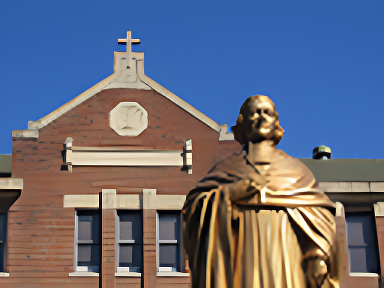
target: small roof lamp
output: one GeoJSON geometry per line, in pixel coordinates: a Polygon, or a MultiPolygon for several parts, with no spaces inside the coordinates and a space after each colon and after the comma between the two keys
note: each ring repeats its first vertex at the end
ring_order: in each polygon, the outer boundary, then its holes
{"type": "Polygon", "coordinates": [[[331,158],[331,149],[328,147],[324,145],[322,145],[313,149],[313,159],[323,160],[327,160],[331,158]]]}

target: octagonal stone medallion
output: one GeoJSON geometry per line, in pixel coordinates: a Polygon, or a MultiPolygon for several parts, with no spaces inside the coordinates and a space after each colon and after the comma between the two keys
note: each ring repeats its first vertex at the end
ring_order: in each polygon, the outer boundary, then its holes
{"type": "Polygon", "coordinates": [[[111,128],[116,131],[119,135],[124,136],[136,136],[143,132],[148,126],[148,114],[146,110],[142,106],[136,102],[120,102],[115,108],[110,111],[109,116],[109,123],[111,128]]]}

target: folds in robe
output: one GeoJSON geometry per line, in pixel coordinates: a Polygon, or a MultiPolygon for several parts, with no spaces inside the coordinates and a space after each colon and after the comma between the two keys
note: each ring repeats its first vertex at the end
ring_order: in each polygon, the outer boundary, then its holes
{"type": "Polygon", "coordinates": [[[275,148],[268,169],[260,173],[255,166],[251,164],[245,151],[225,159],[217,164],[197,186],[188,195],[183,209],[184,245],[189,257],[193,288],[215,288],[248,287],[281,288],[288,287],[301,288],[310,287],[305,269],[308,262],[319,254],[324,260],[328,273],[322,287],[338,287],[335,234],[336,227],[333,214],[335,206],[323,192],[318,189],[314,176],[304,164],[275,148]],[[225,187],[240,180],[253,178],[258,191],[235,201],[231,201],[225,187]]]}

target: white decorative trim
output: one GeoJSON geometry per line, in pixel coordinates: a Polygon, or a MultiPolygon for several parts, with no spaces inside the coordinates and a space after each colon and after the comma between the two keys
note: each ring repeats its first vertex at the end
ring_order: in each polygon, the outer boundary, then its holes
{"type": "Polygon", "coordinates": [[[118,151],[109,151],[97,152],[89,151],[73,150],[67,154],[67,165],[69,164],[73,166],[183,166],[183,158],[181,157],[182,151],[147,150],[135,151],[136,150],[118,151]]]}
{"type": "Polygon", "coordinates": [[[66,208],[98,208],[99,206],[99,195],[97,194],[88,194],[86,195],[64,195],[63,203],[63,207],[66,208]]]}
{"type": "Polygon", "coordinates": [[[325,192],[334,193],[347,193],[354,192],[358,193],[371,192],[384,192],[384,182],[319,182],[319,188],[325,192]]]}
{"type": "Polygon", "coordinates": [[[187,140],[184,147],[183,156],[183,166],[187,172],[188,174],[192,174],[192,140],[190,139],[188,140],[187,140]]]}
{"type": "Polygon", "coordinates": [[[95,272],[72,272],[68,274],[70,275],[68,276],[81,277],[99,277],[99,273],[95,272]]]}
{"type": "Polygon", "coordinates": [[[343,204],[340,202],[336,202],[336,215],[334,216],[342,216],[340,217],[345,218],[345,210],[343,204]]]}
{"type": "Polygon", "coordinates": [[[102,209],[116,209],[117,205],[116,189],[102,189],[102,209]]]}
{"type": "Polygon", "coordinates": [[[117,106],[110,111],[109,116],[109,124],[112,129],[117,133],[122,136],[127,136],[132,137],[137,136],[147,129],[148,125],[148,113],[139,103],[135,102],[120,102],[117,106]]]}
{"type": "Polygon", "coordinates": [[[142,205],[143,205],[142,209],[167,210],[182,210],[186,197],[186,195],[156,195],[156,189],[143,189],[143,198],[142,205]]]}
{"type": "Polygon", "coordinates": [[[30,129],[26,130],[13,130],[12,133],[12,137],[15,138],[39,138],[39,131],[36,129],[30,129]]]}
{"type": "Polygon", "coordinates": [[[138,210],[142,209],[142,195],[140,194],[117,194],[117,209],[125,209],[138,210]]]}
{"type": "Polygon", "coordinates": [[[155,276],[162,277],[189,277],[190,275],[190,273],[178,272],[157,272],[157,275],[155,276]]]}
{"type": "Polygon", "coordinates": [[[118,277],[137,277],[135,278],[141,277],[141,273],[137,272],[115,272],[115,276],[118,277]]]}
{"type": "Polygon", "coordinates": [[[0,272],[0,277],[8,277],[11,275],[9,273],[5,272],[0,272]]]}
{"type": "Polygon", "coordinates": [[[377,277],[378,279],[379,275],[376,273],[363,273],[351,272],[350,275],[352,277],[377,277]]]}
{"type": "Polygon", "coordinates": [[[65,145],[64,164],[67,165],[69,171],[72,171],[72,166],[179,166],[181,167],[190,174],[192,174],[192,140],[187,140],[183,150],[174,151],[162,150],[136,150],[128,149],[125,147],[121,148],[115,147],[83,147],[73,146],[73,141],[72,137],[67,137],[64,144],[65,145]]]}
{"type": "MultiPolygon", "coordinates": [[[[116,189],[102,189],[102,209],[127,209],[138,210],[143,209],[166,210],[182,210],[187,195],[156,195],[156,189],[143,189],[142,194],[116,194],[116,189]]],[[[99,194],[88,194],[84,195],[64,195],[63,204],[63,208],[99,208],[99,194]]]]}
{"type": "Polygon", "coordinates": [[[384,202],[378,202],[378,203],[373,205],[374,207],[374,211],[375,217],[384,217],[384,202]]]}
{"type": "Polygon", "coordinates": [[[229,127],[225,124],[221,125],[220,126],[219,137],[219,141],[228,141],[235,140],[234,138],[234,134],[231,132],[227,132],[227,127],[229,127]]]}
{"type": "Polygon", "coordinates": [[[5,178],[0,178],[0,190],[22,190],[23,188],[23,178],[19,178],[3,177],[5,178]]]}
{"type": "Polygon", "coordinates": [[[371,192],[384,192],[384,182],[370,182],[370,188],[371,192]]]}

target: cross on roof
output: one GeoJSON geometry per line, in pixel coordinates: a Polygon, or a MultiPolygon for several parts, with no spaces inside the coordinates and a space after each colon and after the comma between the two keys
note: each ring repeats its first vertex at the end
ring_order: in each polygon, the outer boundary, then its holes
{"type": "Polygon", "coordinates": [[[140,39],[132,39],[131,35],[131,31],[127,31],[127,38],[125,39],[118,39],[118,44],[122,45],[126,45],[126,51],[129,55],[132,51],[132,46],[130,45],[136,44],[140,44],[140,39]]]}

